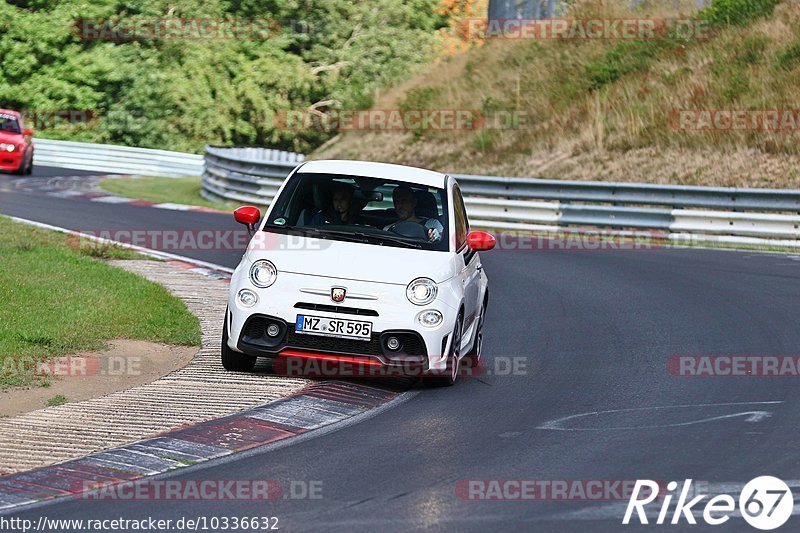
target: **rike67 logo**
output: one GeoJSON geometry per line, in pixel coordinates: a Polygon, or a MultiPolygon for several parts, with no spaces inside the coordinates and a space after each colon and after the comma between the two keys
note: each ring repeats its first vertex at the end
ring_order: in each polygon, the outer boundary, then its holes
{"type": "Polygon", "coordinates": [[[693,493],[691,479],[687,479],[678,492],[679,482],[672,481],[666,485],[667,492],[660,491],[658,482],[650,480],[637,480],[627,506],[622,524],[629,524],[635,512],[640,524],[648,524],[648,510],[651,518],[659,505],[646,509],[647,506],[663,496],[655,524],[663,525],[671,514],[670,524],[678,524],[685,520],[689,524],[697,524],[694,512],[702,512],[702,518],[705,523],[711,525],[722,525],[731,518],[740,516],[753,527],[762,530],[773,530],[785,524],[793,512],[794,502],[792,493],[788,485],[780,479],[770,476],[760,476],[749,481],[742,489],[738,499],[738,513],[736,500],[730,494],[719,494],[702,503],[709,495],[697,494],[692,498],[688,499],[693,493]],[[672,500],[677,494],[677,500],[672,508],[672,500]]]}

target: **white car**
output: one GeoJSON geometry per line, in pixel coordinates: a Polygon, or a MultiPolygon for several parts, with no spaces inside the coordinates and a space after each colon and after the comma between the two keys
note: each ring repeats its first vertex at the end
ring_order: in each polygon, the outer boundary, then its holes
{"type": "Polygon", "coordinates": [[[496,239],[488,233],[470,230],[463,199],[456,180],[450,176],[418,168],[380,163],[336,160],[306,162],[297,167],[284,181],[261,223],[259,209],[248,205],[235,210],[235,218],[254,234],[242,259],[233,274],[223,332],[221,356],[225,370],[252,371],[257,357],[337,362],[385,370],[387,375],[423,375],[431,385],[452,385],[464,358],[474,365],[481,357],[484,318],[488,301],[488,280],[477,251],[493,249],[496,239]]]}

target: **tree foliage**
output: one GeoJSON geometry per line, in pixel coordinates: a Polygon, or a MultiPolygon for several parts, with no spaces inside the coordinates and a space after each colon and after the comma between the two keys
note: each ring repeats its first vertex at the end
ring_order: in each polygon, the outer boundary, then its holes
{"type": "Polygon", "coordinates": [[[355,109],[371,106],[376,90],[404,78],[431,59],[441,29],[449,26],[449,10],[442,10],[440,0],[371,0],[367,2],[336,0],[49,0],[0,1],[0,107],[27,110],[29,115],[65,110],[91,110],[96,118],[87,124],[39,123],[37,134],[48,137],[200,152],[204,144],[239,145],[263,145],[305,152],[324,141],[330,133],[310,131],[287,131],[275,127],[275,114],[291,110],[340,108],[355,109]],[[116,41],[84,39],[76,28],[78,19],[163,18],[252,19],[276,21],[276,31],[266,39],[164,39],[116,41]]]}

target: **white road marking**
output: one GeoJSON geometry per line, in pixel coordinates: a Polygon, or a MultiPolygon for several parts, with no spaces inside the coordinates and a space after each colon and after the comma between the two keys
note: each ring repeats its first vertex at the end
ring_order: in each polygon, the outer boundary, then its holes
{"type": "Polygon", "coordinates": [[[595,431],[649,429],[686,426],[720,420],[747,416],[744,421],[752,423],[760,422],[768,418],[773,414],[769,411],[746,411],[676,423],[639,426],[613,426],[597,428],[584,428],[564,427],[564,423],[581,418],[610,414],[656,410],[681,409],[712,407],[740,406],[780,404],[784,401],[764,401],[762,402],[743,402],[664,406],[632,408],[588,412],[568,416],[549,421],[535,429],[565,431],[595,431]]]}
{"type": "Polygon", "coordinates": [[[183,211],[188,211],[193,209],[193,206],[186,205],[182,204],[170,203],[162,203],[158,204],[155,204],[149,207],[163,209],[183,211]]]}
{"type": "Polygon", "coordinates": [[[114,204],[135,202],[135,200],[130,198],[126,198],[117,196],[104,196],[100,197],[95,197],[91,199],[91,201],[114,204]]]}

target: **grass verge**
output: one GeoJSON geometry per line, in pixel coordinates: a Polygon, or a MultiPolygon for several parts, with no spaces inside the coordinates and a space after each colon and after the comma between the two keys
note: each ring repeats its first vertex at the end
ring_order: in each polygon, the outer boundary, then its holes
{"type": "Polygon", "coordinates": [[[48,400],[46,403],[47,408],[48,407],[53,407],[63,405],[68,402],[67,401],[66,397],[62,395],[56,395],[48,400]]]}
{"type": "Polygon", "coordinates": [[[126,338],[182,345],[200,345],[199,322],[180,300],[171,295],[164,287],[128,272],[109,266],[97,258],[129,258],[142,257],[130,251],[111,246],[105,247],[99,252],[96,246],[81,247],[75,238],[13,222],[0,216],[0,358],[0,389],[37,384],[46,386],[47,380],[33,372],[31,362],[85,350],[99,350],[105,348],[107,339],[126,338]]]}
{"type": "Polygon", "coordinates": [[[102,180],[100,186],[105,190],[113,194],[136,199],[161,203],[171,203],[200,206],[224,210],[230,210],[232,206],[228,204],[209,201],[200,195],[201,185],[200,177],[169,178],[163,177],[142,177],[138,178],[123,178],[102,180]]]}

